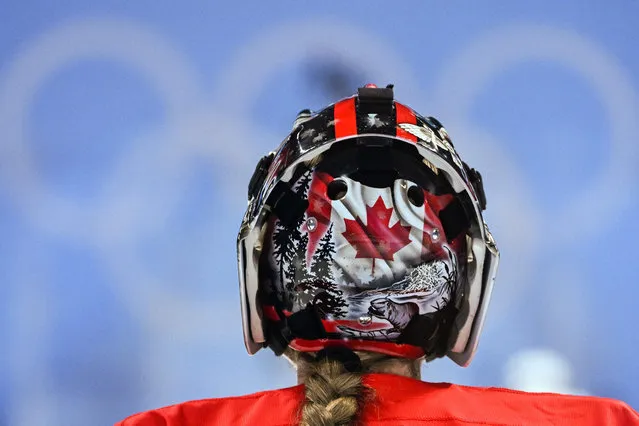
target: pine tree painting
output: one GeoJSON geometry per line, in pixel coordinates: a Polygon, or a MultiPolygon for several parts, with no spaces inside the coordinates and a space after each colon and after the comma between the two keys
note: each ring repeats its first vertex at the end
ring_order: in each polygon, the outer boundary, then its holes
{"type": "Polygon", "coordinates": [[[277,265],[279,265],[279,278],[280,290],[281,292],[284,281],[284,266],[289,263],[292,258],[289,246],[291,244],[290,231],[285,227],[280,225],[278,220],[273,235],[273,256],[275,259],[277,265]]]}
{"type": "MultiPolygon", "coordinates": [[[[283,294],[294,296],[296,300],[283,300],[288,309],[302,309],[309,303],[313,303],[323,315],[338,318],[343,317],[346,313],[346,303],[343,299],[343,293],[338,287],[332,270],[333,258],[335,254],[332,225],[320,241],[313,258],[312,265],[307,265],[307,255],[309,236],[303,226],[307,215],[302,215],[297,222],[288,227],[276,222],[273,234],[273,256],[278,266],[279,284],[278,291],[283,299],[283,294]]],[[[313,175],[308,171],[298,181],[293,190],[302,197],[306,197],[313,175]]]]}
{"type": "Polygon", "coordinates": [[[310,171],[306,171],[308,172],[305,172],[297,183],[294,189],[295,193],[304,197],[306,197],[306,194],[309,188],[311,180],[312,180],[312,175],[310,171]]]}
{"type": "Polygon", "coordinates": [[[309,238],[308,234],[304,233],[296,246],[296,250],[285,274],[287,280],[294,282],[296,285],[307,281],[313,277],[309,272],[306,260],[306,255],[309,238]]]}
{"type": "Polygon", "coordinates": [[[326,315],[330,315],[335,318],[343,317],[346,313],[345,308],[347,305],[343,298],[343,292],[337,288],[331,268],[335,251],[335,246],[333,240],[332,225],[321,240],[318,248],[315,253],[311,267],[311,273],[314,277],[313,283],[317,290],[317,295],[314,299],[314,303],[317,308],[326,315]]]}
{"type": "MultiPolygon", "coordinates": [[[[304,251],[303,260],[304,266],[301,270],[306,270],[306,264],[305,255],[308,242],[308,235],[302,236],[301,228],[305,219],[305,215],[302,215],[293,225],[288,227],[283,225],[277,220],[273,236],[273,255],[279,268],[279,275],[280,291],[286,290],[289,295],[292,291],[294,286],[297,281],[296,272],[300,266],[300,252],[304,251]]],[[[299,180],[294,187],[295,194],[305,198],[311,182],[312,176],[310,172],[306,172],[299,180]]],[[[285,303],[290,304],[290,300],[285,303]]]]}
{"type": "Polygon", "coordinates": [[[300,309],[304,309],[308,303],[312,302],[317,291],[313,286],[313,276],[309,271],[306,259],[306,255],[309,237],[307,233],[304,233],[299,243],[296,256],[289,266],[289,270],[286,277],[295,285],[294,291],[295,297],[294,305],[300,309]]]}

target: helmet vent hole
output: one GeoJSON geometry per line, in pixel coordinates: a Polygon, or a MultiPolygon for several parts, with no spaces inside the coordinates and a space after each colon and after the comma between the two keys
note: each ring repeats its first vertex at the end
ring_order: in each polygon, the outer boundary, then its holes
{"type": "Polygon", "coordinates": [[[415,185],[412,185],[407,191],[407,196],[409,200],[414,206],[419,207],[423,206],[424,202],[424,195],[423,190],[419,187],[415,185]]]}
{"type": "Polygon", "coordinates": [[[344,198],[347,193],[348,189],[346,182],[340,179],[336,179],[329,183],[327,187],[327,193],[328,197],[332,200],[340,200],[344,198]]]}

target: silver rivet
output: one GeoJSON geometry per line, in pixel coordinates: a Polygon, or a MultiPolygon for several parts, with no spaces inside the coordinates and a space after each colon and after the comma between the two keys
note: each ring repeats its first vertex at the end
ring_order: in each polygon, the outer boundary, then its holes
{"type": "Polygon", "coordinates": [[[358,322],[363,325],[366,325],[371,323],[372,321],[372,317],[368,315],[363,315],[359,317],[358,322]]]}
{"type": "Polygon", "coordinates": [[[437,229],[433,229],[430,234],[432,241],[438,241],[440,237],[440,231],[437,229]]]}
{"type": "Polygon", "coordinates": [[[317,224],[318,226],[317,219],[313,217],[309,217],[306,222],[307,231],[312,232],[317,229],[317,224]]]}

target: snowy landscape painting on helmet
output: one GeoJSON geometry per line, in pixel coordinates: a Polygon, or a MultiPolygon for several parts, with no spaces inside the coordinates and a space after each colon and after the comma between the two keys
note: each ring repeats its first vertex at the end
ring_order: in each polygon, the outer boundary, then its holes
{"type": "Polygon", "coordinates": [[[264,243],[263,262],[267,271],[268,289],[288,312],[294,313],[313,305],[323,319],[336,322],[340,333],[346,336],[396,339],[415,315],[435,314],[454,300],[459,277],[458,258],[461,254],[465,240],[463,236],[448,242],[437,214],[454,199],[451,194],[433,195],[408,180],[396,179],[391,187],[379,188],[368,186],[346,176],[336,177],[314,168],[303,173],[292,186],[294,192],[310,201],[306,212],[292,226],[285,226],[276,219],[271,219],[272,238],[264,243]]]}

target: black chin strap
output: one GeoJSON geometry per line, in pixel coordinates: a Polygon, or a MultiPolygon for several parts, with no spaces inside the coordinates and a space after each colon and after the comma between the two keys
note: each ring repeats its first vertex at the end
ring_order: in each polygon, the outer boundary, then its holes
{"type": "Polygon", "coordinates": [[[408,344],[420,347],[424,350],[427,360],[437,358],[443,356],[449,348],[448,344],[448,340],[454,320],[458,311],[452,302],[438,311],[426,314],[413,316],[409,323],[399,336],[397,343],[404,344],[408,344]]]}
{"type": "Polygon", "coordinates": [[[268,326],[268,345],[277,356],[283,354],[291,341],[296,338],[311,340],[326,338],[327,335],[319,315],[313,305],[309,304],[306,308],[286,317],[276,303],[275,308],[280,318],[279,322],[271,322],[268,326]]]}
{"type": "Polygon", "coordinates": [[[362,362],[358,355],[350,349],[342,346],[329,346],[319,351],[316,355],[316,360],[320,361],[325,359],[337,361],[344,365],[346,370],[352,373],[357,373],[363,370],[362,362]]]}

